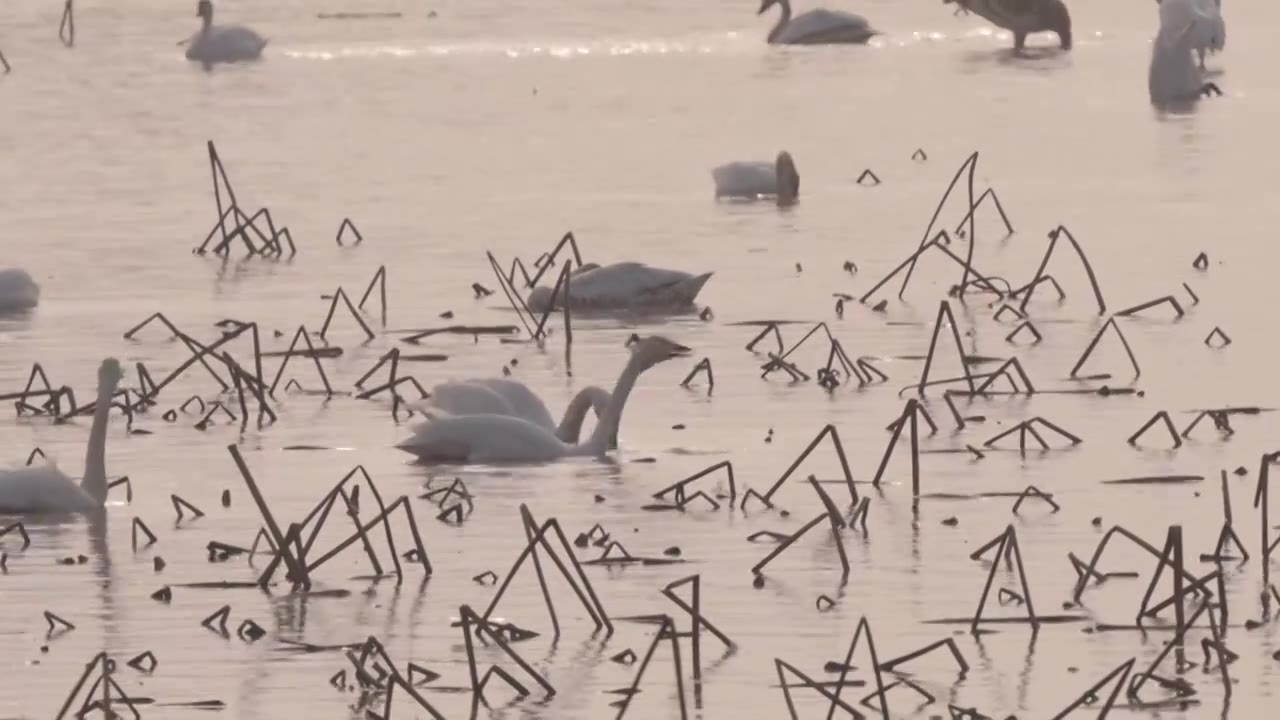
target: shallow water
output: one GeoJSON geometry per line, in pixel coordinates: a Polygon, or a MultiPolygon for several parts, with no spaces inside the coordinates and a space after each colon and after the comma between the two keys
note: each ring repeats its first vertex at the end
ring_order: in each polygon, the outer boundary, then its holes
{"type": "MultiPolygon", "coordinates": [[[[630,334],[662,332],[695,350],[642,376],[611,461],[496,468],[421,468],[391,447],[409,431],[384,398],[365,402],[346,393],[401,334],[365,342],[351,318],[338,315],[328,339],[345,353],[324,365],[339,397],[280,392],[273,426],[160,418],[193,394],[214,398],[219,386],[200,371],[183,375],[127,435],[123,418],[112,418],[107,472],[132,478],[133,502],[114,490],[106,523],[27,521],[31,547],[3,537],[0,717],[52,717],[90,657],[103,650],[121,662],[150,649],[160,664],[150,676],[123,667],[115,676],[127,692],[169,703],[219,699],[230,717],[364,717],[360,697],[325,684],[350,663],[338,652],[288,653],[284,640],[336,646],[378,636],[400,667],[412,660],[442,675],[423,692],[447,718],[473,712],[470,684],[458,606],[484,611],[496,589],[471,580],[487,569],[504,578],[524,544],[520,506],[576,536],[598,522],[637,557],[678,546],[686,563],[586,569],[611,617],[682,612],[658,590],[697,573],[704,615],[739,645],[726,657],[714,637],[703,635],[703,683],[696,703],[687,645],[681,663],[691,716],[786,717],[774,658],[824,681],[866,616],[881,661],[951,636],[971,667],[962,678],[941,654],[904,667],[939,701],[928,705],[903,686],[888,693],[893,718],[947,716],[946,702],[998,717],[1051,717],[1118,664],[1150,665],[1171,633],[1088,632],[1098,624],[1131,624],[1156,562],[1128,545],[1109,548],[1101,568],[1140,574],[1088,589],[1083,609],[1062,610],[1076,579],[1066,553],[1088,559],[1105,529],[1118,522],[1160,548],[1169,524],[1182,524],[1189,571],[1202,576],[1222,521],[1218,471],[1228,469],[1236,527],[1252,559],[1226,567],[1233,691],[1228,703],[1218,674],[1188,669],[1198,703],[1159,716],[1255,718],[1274,703],[1276,631],[1242,627],[1262,615],[1259,517],[1251,502],[1261,453],[1274,450],[1275,414],[1235,417],[1229,438],[1204,423],[1179,450],[1153,432],[1136,448],[1125,440],[1161,409],[1182,429],[1200,408],[1274,405],[1274,284],[1277,156],[1265,150],[1280,101],[1266,29],[1280,20],[1274,6],[1228,7],[1229,47],[1210,61],[1226,94],[1179,116],[1160,116],[1146,102],[1146,66],[1156,13],[1150,3],[1073,2],[1075,51],[1013,58],[1008,35],[933,2],[856,4],[885,34],[868,47],[779,49],[762,43],[770,23],[750,3],[436,4],[434,19],[417,2],[217,2],[219,21],[248,23],[272,39],[264,63],[203,74],[173,45],[196,28],[193,12],[159,0],[78,3],[76,49],[56,43],[57,3],[11,0],[1,10],[0,48],[15,69],[0,79],[0,264],[26,267],[44,288],[37,311],[0,320],[0,393],[21,389],[34,362],[86,401],[102,356],[119,356],[135,389],[139,362],[158,380],[186,356],[158,325],[127,341],[121,335],[156,310],[205,343],[225,318],[259,322],[267,349],[283,350],[299,325],[318,331],[337,286],[357,299],[378,267],[388,267],[389,329],[517,322],[499,295],[474,301],[471,282],[497,287],[483,251],[531,260],[571,229],[591,262],[634,260],[715,275],[698,299],[715,317],[641,321],[577,318],[569,377],[559,329],[545,348],[460,336],[434,337],[414,352],[444,352],[449,361],[408,366],[422,384],[510,370],[540,393],[556,416],[581,386],[613,384],[630,334]],[[774,497],[787,516],[761,508],[648,512],[652,493],[711,464],[732,460],[738,488],[767,489],[826,424],[834,423],[857,481],[874,478],[894,420],[920,375],[935,316],[960,270],[937,253],[924,258],[901,302],[889,284],[885,314],[851,302],[837,318],[833,293],[863,294],[915,249],[956,167],[978,150],[977,191],[994,186],[1017,232],[1008,237],[989,205],[979,210],[974,265],[1020,286],[1033,277],[1051,228],[1064,223],[1087,251],[1111,312],[1172,294],[1187,312],[1175,322],[1167,308],[1119,321],[1143,370],[1136,380],[1110,339],[1086,368],[1144,395],[1045,394],[977,400],[963,412],[987,418],[958,430],[938,390],[925,399],[940,431],[921,439],[922,492],[962,495],[1037,487],[1054,494],[1060,513],[1033,502],[1011,515],[1012,498],[924,498],[913,516],[908,456],[896,453],[879,488],[856,486],[871,501],[866,528],[842,533],[851,571],[846,585],[831,535],[811,532],[769,566],[765,587],[754,590],[750,568],[775,547],[744,539],[761,530],[792,533],[822,510],[803,477],[839,478],[835,455],[824,444],[774,497]],[[317,589],[350,590],[344,598],[182,587],[184,583],[255,580],[266,559],[207,562],[208,541],[248,546],[262,523],[229,452],[236,443],[280,522],[298,521],[351,467],[364,466],[386,499],[409,496],[435,572],[371,581],[369,561],[355,546],[313,573],[317,589]],[[781,319],[787,347],[824,321],[851,357],[872,356],[890,382],[833,391],[760,375],[765,356],[744,351],[759,319],[781,319]],[[268,206],[300,246],[290,261],[192,256],[214,222],[205,141],[214,140],[245,206],[268,206]],[[1081,623],[992,626],[994,635],[928,621],[972,616],[989,567],[967,556],[1013,524],[1038,613],[1086,615],[1081,623]],[[797,208],[714,203],[708,169],[722,161],[770,158],[784,146],[795,156],[804,182],[797,208]],[[1082,445],[1046,451],[930,452],[975,445],[1038,415],[1080,436],[1082,445]],[[475,509],[459,527],[440,522],[423,486],[457,477],[475,494],[475,509]],[[1204,476],[1185,485],[1099,485],[1102,480],[1170,474],[1204,476]],[[678,386],[701,357],[712,359],[716,388],[678,386]],[[403,11],[403,19],[320,20],[317,12],[403,11]],[[229,603],[231,640],[200,627],[200,620],[229,603]],[[354,219],[366,242],[339,248],[332,237],[343,217],[354,219]],[[131,519],[142,519],[160,539],[132,553],[131,519]],[[46,639],[43,610],[75,623],[76,630],[46,639]],[[175,523],[171,493],[207,514],[175,523]],[[268,631],[254,644],[233,636],[245,618],[268,631]],[[1201,343],[1215,326],[1235,342],[1219,351],[1201,343]],[[147,598],[164,584],[174,588],[169,605],[147,598]],[[1201,250],[1211,258],[1205,273],[1190,267],[1201,250]],[[859,186],[865,168],[883,184],[859,186]]],[[[643,657],[654,628],[621,620],[606,641],[563,585],[554,591],[563,631],[556,643],[533,573],[525,567],[495,614],[544,635],[514,645],[559,691],[551,701],[506,662],[534,694],[520,703],[496,684],[478,717],[605,718],[637,669],[607,660],[628,647],[643,657]]],[[[1018,322],[995,317],[989,294],[951,302],[968,354],[1019,358],[1039,391],[1101,386],[1067,375],[1102,322],[1081,269],[1063,246],[1049,267],[1069,295],[1059,304],[1046,286],[1028,306],[1045,340],[1033,346],[1003,340],[1018,322]]],[[[36,445],[78,476],[89,422],[10,416],[0,421],[0,462],[19,465],[36,445]]],[[[674,668],[664,647],[649,668],[628,715],[679,718],[674,668]]],[[[808,374],[827,360],[827,342],[815,337],[793,355],[808,374]]],[[[802,718],[825,712],[817,691],[793,690],[802,718]]],[[[319,389],[314,369],[294,359],[284,376],[319,389]]],[[[957,353],[944,345],[932,377],[955,377],[957,353]]],[[[966,206],[953,194],[939,225],[954,229],[966,206]]],[[[145,716],[204,716],[200,709],[142,707],[145,716]]],[[[327,547],[350,531],[336,515],[319,541],[327,547]]],[[[1199,628],[1187,635],[1187,659],[1202,662],[1199,628]]],[[[993,588],[988,613],[1017,617],[1020,607],[998,604],[993,588]]],[[[998,584],[1021,592],[1015,575],[999,572],[998,584]]],[[[861,647],[854,678],[870,681],[861,647]]],[[[481,647],[482,668],[501,656],[481,647]]],[[[1152,683],[1143,700],[1169,695],[1152,683]]]]}

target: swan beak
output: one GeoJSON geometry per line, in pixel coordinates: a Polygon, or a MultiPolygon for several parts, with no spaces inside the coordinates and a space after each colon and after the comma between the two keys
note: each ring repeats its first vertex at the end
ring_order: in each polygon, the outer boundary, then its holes
{"type": "Polygon", "coordinates": [[[775,0],[763,0],[757,14],[762,15],[769,10],[772,5],[773,5],[775,0]]]}
{"type": "Polygon", "coordinates": [[[692,349],[686,346],[673,343],[669,353],[669,359],[680,357],[686,357],[692,353],[692,349]]]}

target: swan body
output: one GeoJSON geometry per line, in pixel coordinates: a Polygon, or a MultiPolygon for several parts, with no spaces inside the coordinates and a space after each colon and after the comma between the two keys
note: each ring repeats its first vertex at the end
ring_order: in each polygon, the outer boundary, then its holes
{"type": "Polygon", "coordinates": [[[432,388],[429,399],[411,406],[429,415],[440,416],[480,415],[491,414],[518,417],[552,432],[561,440],[572,444],[578,441],[587,411],[593,408],[598,419],[604,416],[611,398],[607,390],[594,386],[584,388],[571,401],[560,424],[556,425],[543,401],[525,385],[519,381],[492,378],[457,381],[439,384],[432,388]]]}
{"type": "Polygon", "coordinates": [[[955,3],[965,10],[969,11],[1014,34],[1014,46],[1016,50],[1024,49],[1027,34],[1041,32],[1054,32],[1059,38],[1060,48],[1069,51],[1072,47],[1071,17],[1063,0],[943,0],[944,4],[955,3]]]}
{"type": "Polygon", "coordinates": [[[1159,11],[1160,27],[1153,44],[1148,79],[1149,92],[1152,103],[1159,106],[1167,106],[1192,103],[1209,89],[1217,90],[1215,85],[1205,83],[1202,72],[1192,57],[1199,28],[1214,23],[1213,16],[1205,10],[1200,0],[1162,0],[1159,11]]]}
{"type": "Polygon", "coordinates": [[[79,485],[53,464],[0,471],[0,513],[26,514],[81,513],[103,509],[107,494],[105,463],[105,443],[112,397],[123,376],[119,361],[109,357],[100,365],[98,396],[86,454],[84,477],[79,485]]]}
{"type": "Polygon", "coordinates": [[[793,159],[789,152],[781,151],[773,163],[759,161],[733,162],[715,167],[711,172],[716,190],[716,197],[746,198],[775,197],[779,205],[793,204],[798,198],[800,179],[793,159]]]}
{"type": "MultiPolygon", "coordinates": [[[[657,268],[634,262],[623,262],[604,266],[585,266],[572,273],[570,281],[570,300],[572,309],[599,310],[638,308],[680,307],[692,304],[712,273],[696,275],[681,271],[657,268]]],[[[543,312],[564,305],[563,288],[552,298],[552,287],[539,286],[530,291],[526,303],[533,312],[543,312]]]]}
{"type": "Polygon", "coordinates": [[[608,451],[611,437],[616,436],[627,399],[639,375],[653,366],[670,359],[687,355],[690,349],[659,336],[652,336],[631,345],[630,358],[623,370],[611,395],[612,401],[588,441],[579,443],[568,443],[557,437],[553,431],[517,416],[501,414],[444,415],[430,418],[414,428],[412,436],[398,444],[397,448],[415,455],[423,462],[545,462],[573,456],[602,456],[608,451]]]}
{"type": "Polygon", "coordinates": [[[767,39],[769,44],[864,44],[872,37],[880,33],[872,28],[864,17],[851,13],[821,9],[812,10],[793,17],[790,0],[763,0],[758,14],[763,14],[775,5],[781,5],[782,13],[778,22],[770,32],[767,39]]]}
{"type": "Polygon", "coordinates": [[[18,268],[0,269],[0,313],[24,310],[37,306],[39,299],[40,289],[38,285],[26,271],[18,268]]]}
{"type": "MultiPolygon", "coordinates": [[[[1191,48],[1198,56],[1200,70],[1205,68],[1205,57],[1208,52],[1220,52],[1225,48],[1226,32],[1225,21],[1221,12],[1221,0],[1193,0],[1189,3],[1184,0],[1174,0],[1170,7],[1170,14],[1174,24],[1179,24],[1188,13],[1188,5],[1193,7],[1198,18],[1194,28],[1190,31],[1188,40],[1191,48]]],[[[1163,27],[1165,14],[1162,0],[1156,0],[1161,6],[1161,22],[1163,27]]]]}
{"type": "Polygon", "coordinates": [[[202,20],[202,29],[191,38],[186,53],[186,59],[201,62],[207,67],[219,63],[231,63],[258,59],[267,43],[265,39],[249,28],[241,26],[213,26],[213,8],[211,0],[200,0],[197,14],[202,20]]]}

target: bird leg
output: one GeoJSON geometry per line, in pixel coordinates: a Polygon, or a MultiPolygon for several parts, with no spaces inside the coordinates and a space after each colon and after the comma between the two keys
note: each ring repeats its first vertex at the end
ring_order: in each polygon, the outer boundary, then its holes
{"type": "Polygon", "coordinates": [[[1207,98],[1211,95],[1222,96],[1223,92],[1215,82],[1207,82],[1202,85],[1199,93],[1207,98]]]}

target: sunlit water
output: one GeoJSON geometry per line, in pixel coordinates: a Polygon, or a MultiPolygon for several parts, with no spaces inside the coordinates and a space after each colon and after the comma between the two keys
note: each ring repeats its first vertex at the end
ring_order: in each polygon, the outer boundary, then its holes
{"type": "MultiPolygon", "coordinates": [[[[1172,633],[1088,632],[1098,624],[1131,625],[1156,562],[1130,545],[1112,545],[1101,569],[1139,573],[1086,591],[1084,608],[1063,609],[1076,578],[1066,553],[1088,559],[1106,528],[1118,522],[1160,548],[1169,524],[1183,524],[1188,570],[1201,576],[1222,523],[1219,470],[1248,469],[1229,478],[1236,528],[1252,559],[1226,566],[1233,693],[1228,704],[1219,675],[1195,667],[1182,675],[1200,694],[1160,716],[1262,718],[1274,702],[1275,628],[1243,629],[1263,612],[1258,513],[1251,507],[1260,453],[1275,450],[1274,414],[1235,417],[1229,438],[1205,423],[1176,451],[1155,431],[1136,448],[1125,440],[1161,409],[1182,429],[1200,408],[1275,404],[1274,284],[1277,156],[1268,150],[1280,101],[1269,34],[1280,13],[1269,5],[1228,5],[1229,47],[1210,61],[1226,94],[1182,116],[1159,116],[1146,101],[1146,66],[1157,13],[1151,3],[1074,2],[1075,51],[1013,58],[1009,36],[937,2],[856,4],[885,34],[866,47],[781,49],[763,44],[770,23],[751,2],[457,3],[369,2],[218,2],[218,21],[247,23],[272,39],[263,63],[203,74],[175,44],[195,29],[194,7],[156,0],[77,3],[75,49],[57,44],[58,3],[12,0],[0,8],[0,46],[14,70],[0,79],[0,265],[25,266],[44,286],[37,311],[0,320],[0,393],[19,390],[37,361],[55,382],[91,398],[97,364],[109,354],[162,378],[187,357],[158,325],[127,341],[121,335],[156,310],[205,343],[225,318],[259,322],[267,349],[283,350],[299,325],[318,331],[336,287],[358,298],[379,266],[388,267],[389,330],[517,322],[500,295],[473,300],[471,282],[498,287],[483,252],[530,261],[572,229],[589,261],[635,260],[715,275],[698,299],[715,317],[651,321],[576,319],[569,377],[559,327],[545,347],[442,335],[412,351],[448,354],[448,362],[405,365],[423,384],[509,370],[545,397],[555,416],[585,384],[611,385],[625,361],[628,335],[660,332],[694,348],[693,358],[662,364],[641,377],[612,459],[530,467],[425,469],[391,446],[409,432],[385,399],[355,400],[352,384],[403,335],[384,332],[367,344],[353,320],[339,313],[328,337],[344,354],[324,364],[338,397],[282,391],[289,377],[313,391],[322,385],[308,363],[293,360],[277,393],[279,421],[261,430],[219,418],[200,432],[196,414],[160,417],[195,393],[212,399],[219,386],[197,367],[165,390],[131,436],[115,416],[108,443],[108,474],[133,479],[133,502],[114,490],[106,523],[27,521],[31,547],[5,535],[8,571],[0,577],[0,717],[52,717],[95,652],[122,662],[115,677],[127,692],[168,704],[217,699],[234,718],[365,717],[360,695],[325,683],[350,665],[340,652],[292,653],[286,639],[329,647],[379,637],[401,669],[411,660],[443,676],[422,690],[445,717],[607,718],[637,669],[608,659],[628,648],[643,657],[655,628],[621,620],[606,640],[560,581],[552,585],[563,633],[555,642],[532,569],[525,567],[494,614],[543,634],[514,646],[559,691],[551,701],[494,648],[479,647],[480,670],[497,661],[534,691],[520,703],[495,679],[486,706],[473,707],[470,684],[458,607],[486,608],[496,588],[472,580],[486,570],[504,578],[524,544],[520,506],[576,535],[599,523],[634,556],[657,557],[679,546],[684,564],[586,568],[611,617],[669,612],[685,630],[688,616],[659,593],[668,582],[699,574],[703,613],[738,644],[732,655],[704,634],[702,686],[695,694],[686,638],[681,659],[690,714],[708,718],[787,716],[774,658],[824,681],[866,616],[881,661],[951,636],[971,667],[963,677],[943,654],[903,666],[937,703],[899,685],[888,693],[892,717],[948,717],[947,702],[999,717],[1049,718],[1129,657],[1145,670],[1172,633]],[[985,419],[959,430],[937,390],[925,402],[940,431],[921,438],[922,492],[965,496],[1035,487],[1054,494],[1060,513],[1029,501],[1015,517],[1011,498],[924,498],[913,515],[908,455],[895,453],[879,489],[857,485],[870,502],[867,527],[842,533],[852,573],[844,584],[831,534],[816,529],[772,563],[759,590],[749,569],[775,547],[745,540],[756,531],[793,532],[822,510],[804,477],[839,478],[834,452],[823,444],[774,497],[780,509],[644,511],[658,489],[718,461],[732,460],[738,488],[767,489],[826,424],[835,424],[857,481],[874,478],[894,420],[920,376],[937,307],[961,273],[939,253],[925,256],[900,302],[897,280],[880,292],[884,314],[850,301],[837,319],[834,293],[862,294],[913,251],[956,167],[978,150],[977,191],[994,186],[1016,230],[1007,238],[990,205],[979,210],[975,266],[1018,285],[1031,280],[1054,226],[1067,225],[1097,270],[1109,312],[1172,294],[1187,312],[1175,322],[1168,307],[1119,321],[1143,369],[1137,380],[1111,338],[1085,368],[1145,394],[1001,396],[958,406],[985,419]],[[378,580],[358,544],[314,572],[316,589],[351,591],[341,598],[182,587],[183,583],[256,580],[267,558],[209,563],[207,542],[248,546],[263,523],[227,449],[236,443],[280,523],[297,522],[351,467],[364,466],[387,501],[408,495],[435,571],[378,580]],[[743,349],[759,329],[734,322],[781,319],[787,346],[824,321],[851,357],[874,356],[888,383],[826,390],[760,372],[766,357],[743,349]],[[269,206],[300,246],[291,261],[193,256],[215,219],[204,145],[215,141],[245,207],[269,206]],[[967,556],[1013,524],[1038,614],[1082,614],[1086,620],[971,636],[966,625],[928,622],[973,615],[989,567],[967,556]],[[797,208],[714,203],[708,169],[722,161],[771,158],[782,147],[796,156],[804,183],[797,208]],[[975,445],[1037,415],[1078,435],[1084,443],[1043,452],[929,453],[975,445]],[[425,485],[457,477],[475,494],[475,509],[459,527],[438,520],[425,485]],[[1102,486],[1101,480],[1167,474],[1203,475],[1203,483],[1102,486]],[[678,384],[701,357],[712,359],[716,386],[678,384]],[[321,20],[318,12],[402,11],[402,19],[321,20]],[[338,248],[333,235],[344,216],[354,219],[366,242],[338,248]],[[230,604],[229,641],[200,626],[201,619],[230,604]],[[143,519],[159,542],[133,553],[131,519],[143,519]],[[73,622],[76,630],[47,639],[44,610],[73,622]],[[160,661],[152,675],[122,665],[147,649],[160,661]],[[174,493],[207,513],[175,524],[174,493]],[[233,634],[249,618],[268,632],[252,644],[233,634]],[[1217,351],[1201,342],[1217,326],[1235,342],[1217,351]],[[162,585],[173,587],[171,604],[148,599],[162,585]],[[867,168],[883,183],[856,184],[867,168]]],[[[1019,358],[1040,391],[1100,386],[1067,376],[1102,321],[1079,265],[1064,245],[1048,268],[1069,294],[1060,304],[1046,285],[1029,305],[1044,342],[1005,342],[1018,321],[994,315],[990,294],[951,301],[968,354],[1019,358]]],[[[10,416],[0,423],[0,455],[15,466],[37,445],[78,477],[89,423],[10,416]]],[[[627,715],[679,718],[671,652],[661,648],[627,715]]],[[[856,703],[875,688],[861,647],[843,696],[856,703]]],[[[791,356],[810,375],[826,361],[828,343],[818,336],[791,356]]],[[[815,690],[793,690],[801,717],[824,715],[827,704],[815,690]]],[[[933,378],[958,375],[956,350],[942,343],[933,378]]],[[[351,530],[336,510],[318,542],[328,548],[351,530]]],[[[963,194],[949,200],[939,226],[953,229],[965,210],[963,194]]],[[[204,716],[200,710],[143,705],[144,716],[204,716]]],[[[1016,617],[1024,609],[998,601],[993,587],[987,614],[1016,617]]],[[[1186,637],[1187,659],[1202,663],[1199,628],[1186,637]]],[[[995,586],[1022,591],[1003,565],[995,586]]],[[[407,527],[397,521],[397,550],[411,546],[407,527]]],[[[394,717],[417,716],[400,695],[394,717]]],[[[1171,695],[1148,683],[1145,701],[1171,695]]],[[[382,533],[371,540],[389,566],[382,533]]],[[[826,486],[843,508],[848,491],[826,486]]]]}

